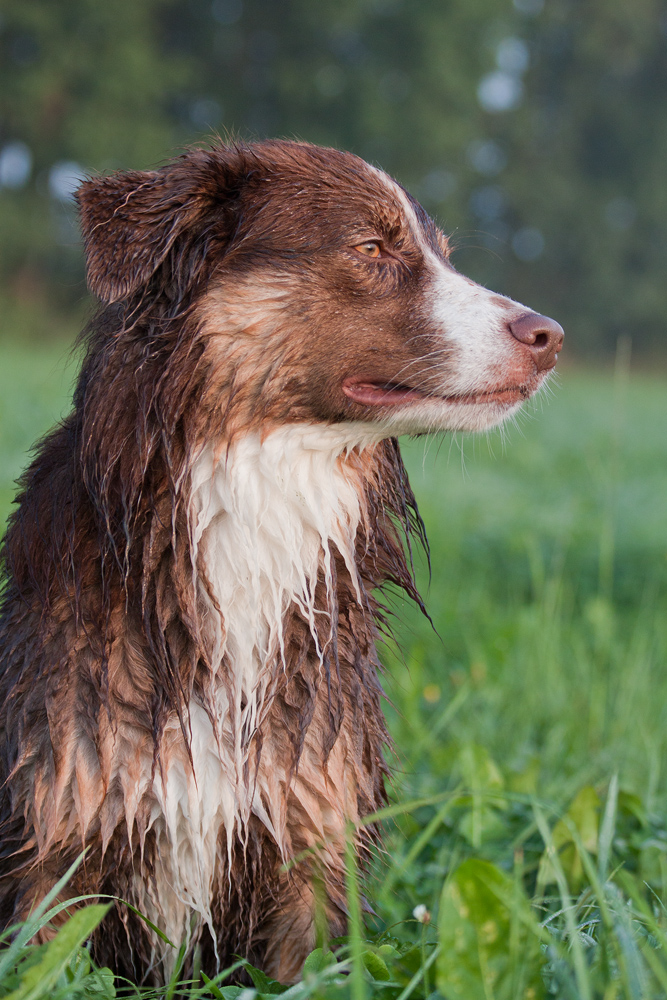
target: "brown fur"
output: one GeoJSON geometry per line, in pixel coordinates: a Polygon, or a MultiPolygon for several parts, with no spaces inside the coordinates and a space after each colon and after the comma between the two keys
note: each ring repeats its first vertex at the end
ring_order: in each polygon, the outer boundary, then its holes
{"type": "MultiPolygon", "coordinates": [[[[91,288],[107,302],[86,333],[87,349],[70,416],[44,440],[24,477],[5,543],[6,583],[1,627],[3,746],[0,918],[5,925],[24,916],[85,846],[90,850],[67,892],[107,892],[132,898],[132,873],[140,853],[144,880],[150,881],[155,847],[141,800],[128,816],[121,782],[132,783],[140,749],[149,751],[156,768],[167,766],[175,718],[188,746],[188,697],[205,690],[209,667],[186,527],[189,463],[200,442],[214,435],[223,443],[254,424],[349,418],[349,405],[326,394],[332,344],[312,334],[326,322],[327,303],[318,298],[317,285],[336,226],[312,232],[313,211],[330,215],[330,201],[361,199],[353,189],[361,161],[322,151],[277,143],[194,152],[161,173],[117,175],[84,184],[80,196],[91,288]],[[268,334],[249,329],[243,314],[248,273],[283,281],[294,273],[313,290],[291,328],[268,334]],[[234,328],[214,339],[201,297],[213,274],[239,289],[242,338],[234,328]],[[307,212],[290,218],[291,231],[280,230],[275,213],[305,182],[313,187],[307,212]],[[298,381],[307,354],[308,384],[298,381]],[[292,178],[296,160],[303,176],[292,178]]],[[[289,671],[276,676],[270,707],[256,740],[256,754],[288,761],[288,785],[278,788],[293,856],[324,842],[327,909],[333,934],[345,932],[343,850],[345,822],[373,811],[385,801],[383,747],[388,741],[380,706],[371,589],[390,579],[416,596],[395,525],[421,527],[396,446],[392,441],[378,445],[363,476],[372,530],[358,538],[365,607],[360,607],[344,564],[337,564],[335,636],[323,676],[312,656],[313,637],[296,609],[285,624],[289,671]]],[[[249,954],[286,981],[296,976],[313,937],[309,860],[287,873],[268,832],[254,819],[245,844],[236,843],[231,868],[219,854],[216,946],[222,961],[237,953],[249,954]]],[[[152,953],[142,925],[120,905],[94,939],[95,956],[127,974],[146,973],[152,953]]],[[[351,328],[338,352],[353,371],[361,361],[349,356],[353,328],[382,324],[381,309],[365,319],[341,271],[331,297],[346,295],[351,328]]],[[[213,963],[213,942],[203,940],[204,955],[213,963]]],[[[384,224],[398,226],[395,208],[384,224]]]]}
{"type": "MultiPolygon", "coordinates": [[[[0,778],[0,926],[23,918],[85,846],[87,855],[66,893],[108,893],[128,899],[164,927],[169,914],[190,911],[164,881],[164,852],[151,789],[155,776],[181,776],[202,800],[212,791],[193,782],[192,704],[215,719],[215,684],[232,700],[235,663],[227,652],[216,666],[214,622],[223,616],[203,553],[193,548],[191,516],[193,465],[208,443],[221,463],[243,436],[292,426],[374,426],[377,411],[345,387],[351,378],[477,412],[494,396],[524,398],[539,384],[559,348],[551,333],[539,351],[529,315],[517,337],[509,322],[523,307],[501,298],[494,301],[500,357],[487,365],[475,390],[469,361],[457,383],[457,364],[466,344],[433,328],[432,273],[451,275],[446,239],[410,197],[355,156],[296,143],[269,142],[195,150],[159,171],[122,173],[85,182],[78,193],[90,285],[103,304],[84,337],[86,351],[70,414],[40,445],[24,477],[4,545],[6,578],[0,623],[0,778]],[[382,260],[373,267],[354,247],[370,239],[382,241],[382,260]]],[[[191,933],[209,971],[242,953],[285,982],[295,979],[314,940],[315,892],[320,884],[331,935],[345,933],[345,829],[384,804],[387,743],[374,641],[384,618],[373,592],[390,582],[419,601],[402,538],[424,540],[423,529],[394,438],[341,451],[337,459],[343,480],[353,484],[361,512],[354,553],[356,572],[331,543],[331,581],[321,570],[311,622],[296,599],[282,614],[283,658],[274,651],[257,730],[228,737],[244,744],[242,786],[262,798],[231,832],[219,828],[208,923],[201,918],[191,933]]],[[[158,981],[165,975],[153,934],[119,903],[92,941],[95,957],[122,973],[158,981]]],[[[377,831],[365,826],[356,835],[361,857],[377,831]]],[[[478,290],[472,327],[484,313],[483,290],[478,290]]]]}

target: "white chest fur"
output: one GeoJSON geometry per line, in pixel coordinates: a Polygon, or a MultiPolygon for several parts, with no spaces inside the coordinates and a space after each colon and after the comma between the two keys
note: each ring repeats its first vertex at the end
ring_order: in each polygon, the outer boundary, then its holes
{"type": "MultiPolygon", "coordinates": [[[[182,748],[174,746],[154,784],[155,817],[152,826],[157,836],[167,895],[177,899],[167,915],[156,899],[143,900],[160,926],[176,941],[188,934],[191,913],[210,925],[210,900],[220,833],[223,829],[229,848],[253,812],[266,826],[281,849],[284,831],[278,828],[277,812],[267,811],[261,800],[262,775],[248,782],[247,761],[252,737],[261,721],[272,673],[284,663],[283,618],[290,605],[295,602],[309,622],[319,656],[314,617],[327,611],[315,607],[315,590],[320,573],[331,587],[331,545],[338,549],[356,580],[354,554],[357,529],[364,512],[358,471],[345,463],[345,456],[354,448],[376,443],[381,434],[365,425],[335,425],[296,425],[281,428],[262,440],[258,434],[247,435],[217,454],[214,446],[206,446],[195,461],[191,481],[191,545],[208,583],[198,582],[208,610],[207,633],[212,633],[210,715],[197,701],[190,705],[192,769],[182,748]]],[[[176,724],[170,739],[180,742],[176,724]]]]}
{"type": "Polygon", "coordinates": [[[231,666],[235,703],[230,707],[242,745],[246,745],[257,725],[261,711],[268,665],[283,657],[283,617],[289,605],[295,601],[310,622],[315,636],[315,589],[320,568],[330,584],[330,543],[334,544],[346,560],[354,579],[354,542],[361,515],[359,483],[339,458],[369,432],[348,426],[295,425],[275,431],[262,441],[257,434],[245,436],[217,458],[212,447],[206,447],[197,460],[192,475],[193,549],[203,556],[206,573],[219,609],[218,641],[213,654],[214,673],[224,655],[231,666]]]}

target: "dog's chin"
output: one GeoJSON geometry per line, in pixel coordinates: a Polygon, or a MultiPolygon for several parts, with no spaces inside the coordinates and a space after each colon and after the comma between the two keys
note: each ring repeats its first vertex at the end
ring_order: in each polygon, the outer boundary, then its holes
{"type": "Polygon", "coordinates": [[[366,381],[347,381],[343,386],[344,393],[356,403],[365,407],[373,422],[377,421],[393,435],[446,431],[481,432],[497,427],[517,412],[545,381],[546,373],[538,373],[520,384],[485,388],[475,392],[443,394],[427,393],[411,387],[366,381]]]}
{"type": "Polygon", "coordinates": [[[483,432],[500,425],[510,417],[518,412],[526,398],[522,398],[512,401],[470,401],[466,400],[454,401],[431,398],[407,407],[398,408],[390,414],[384,413],[383,427],[393,436],[452,431],[469,432],[483,432]]]}

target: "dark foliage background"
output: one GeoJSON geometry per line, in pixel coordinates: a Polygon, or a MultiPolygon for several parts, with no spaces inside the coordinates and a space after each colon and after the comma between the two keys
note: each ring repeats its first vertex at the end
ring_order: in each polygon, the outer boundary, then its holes
{"type": "Polygon", "coordinates": [[[78,178],[88,171],[150,167],[215,130],[250,137],[293,136],[352,149],[388,170],[413,191],[456,239],[458,266],[472,276],[559,318],[568,329],[569,351],[583,355],[614,351],[619,335],[629,335],[640,354],[665,357],[667,303],[667,5],[656,0],[347,0],[2,0],[0,22],[0,325],[54,334],[86,305],[82,262],[71,195],[78,178]]]}

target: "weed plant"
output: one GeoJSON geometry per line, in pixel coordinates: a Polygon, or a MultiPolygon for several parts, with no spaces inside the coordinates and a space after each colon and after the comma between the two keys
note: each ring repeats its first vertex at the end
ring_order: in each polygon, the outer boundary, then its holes
{"type": "MultiPolygon", "coordinates": [[[[84,941],[110,904],[102,899],[74,912],[45,944],[35,944],[35,930],[53,917],[56,894],[0,943],[0,998],[202,997],[253,1000],[280,994],[287,1000],[422,1000],[435,995],[451,1000],[638,1000],[667,998],[667,697],[667,381],[628,373],[623,344],[613,374],[565,373],[552,395],[505,433],[479,439],[411,442],[404,450],[431,542],[432,579],[422,562],[417,569],[433,625],[398,597],[391,602],[397,645],[387,643],[385,684],[396,774],[383,820],[384,843],[366,872],[355,871],[353,850],[348,853],[349,938],[341,941],[319,940],[298,984],[285,987],[243,962],[209,980],[205,969],[183,983],[178,960],[172,984],[158,992],[123,982],[92,965],[84,941]]],[[[33,358],[6,348],[0,368],[0,501],[5,515],[12,482],[23,462],[23,449],[65,408],[65,382],[48,354],[33,358]]]]}

